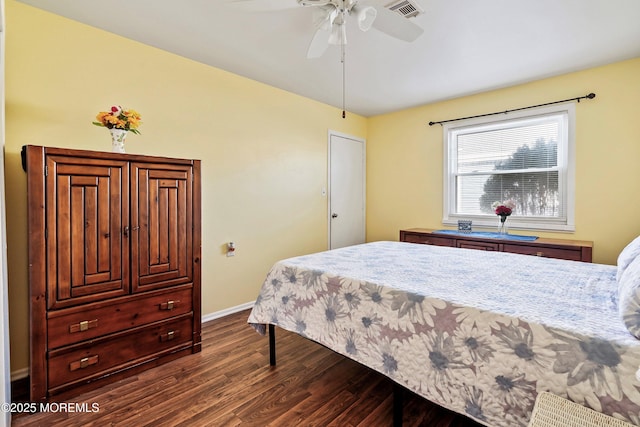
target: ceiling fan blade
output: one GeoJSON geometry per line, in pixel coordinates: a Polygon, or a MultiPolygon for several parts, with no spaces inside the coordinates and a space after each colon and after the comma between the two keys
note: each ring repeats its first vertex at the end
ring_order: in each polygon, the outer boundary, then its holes
{"type": "Polygon", "coordinates": [[[332,0],[297,0],[298,3],[303,6],[326,6],[332,4],[332,0]]]}
{"type": "Polygon", "coordinates": [[[406,18],[384,7],[380,6],[376,8],[377,14],[373,23],[373,27],[395,38],[409,42],[411,42],[418,38],[424,31],[421,27],[410,21],[406,18]]]}
{"type": "Polygon", "coordinates": [[[326,28],[319,27],[316,31],[309,45],[307,53],[307,58],[309,59],[318,58],[322,56],[327,49],[329,45],[328,41],[331,34],[331,28],[326,28]]]}
{"type": "Polygon", "coordinates": [[[332,29],[333,23],[338,13],[337,9],[333,7],[323,7],[319,8],[314,8],[313,19],[313,23],[316,30],[308,48],[307,54],[307,58],[317,58],[323,55],[329,45],[328,41],[332,33],[332,29]]]}
{"type": "Polygon", "coordinates": [[[243,10],[251,12],[264,12],[291,9],[299,7],[299,5],[293,0],[228,0],[231,5],[243,10]]]}

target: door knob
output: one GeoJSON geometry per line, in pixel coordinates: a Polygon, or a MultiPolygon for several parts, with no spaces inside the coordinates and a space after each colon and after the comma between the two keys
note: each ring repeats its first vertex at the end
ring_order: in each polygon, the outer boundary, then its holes
{"type": "Polygon", "coordinates": [[[334,213],[330,216],[333,218],[337,218],[338,216],[338,214],[336,213],[334,213]]]}

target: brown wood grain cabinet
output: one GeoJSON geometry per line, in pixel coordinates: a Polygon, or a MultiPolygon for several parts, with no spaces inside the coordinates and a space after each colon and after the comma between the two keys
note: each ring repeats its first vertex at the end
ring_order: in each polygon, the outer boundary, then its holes
{"type": "Polygon", "coordinates": [[[400,230],[400,241],[424,244],[506,252],[552,258],[562,259],[586,262],[592,262],[592,252],[593,242],[574,240],[541,238],[531,241],[523,241],[507,239],[478,237],[473,235],[437,233],[435,230],[418,228],[400,230]]]}
{"type": "Polygon", "coordinates": [[[185,355],[200,351],[201,345],[200,259],[201,249],[201,208],[200,161],[32,146],[26,146],[23,152],[27,174],[30,310],[30,396],[32,401],[69,396],[185,355]]]}

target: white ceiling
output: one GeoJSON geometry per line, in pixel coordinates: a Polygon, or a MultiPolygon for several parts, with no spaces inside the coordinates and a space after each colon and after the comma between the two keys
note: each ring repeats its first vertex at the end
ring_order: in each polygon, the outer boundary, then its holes
{"type": "MultiPolygon", "coordinates": [[[[416,0],[426,12],[411,20],[424,29],[424,33],[413,43],[401,41],[373,29],[366,33],[360,32],[352,15],[347,25],[346,76],[346,111],[369,116],[522,83],[640,56],[640,0],[416,0]]],[[[306,50],[313,34],[312,13],[309,7],[298,6],[295,0],[280,0],[291,5],[291,9],[266,12],[248,12],[229,0],[85,0],[20,0],[25,3],[119,35],[313,99],[342,108],[342,72],[339,47],[333,46],[319,59],[306,59],[306,50]]],[[[388,4],[383,0],[367,0],[369,4],[388,4]]],[[[585,93],[595,88],[585,87],[585,93]]]]}

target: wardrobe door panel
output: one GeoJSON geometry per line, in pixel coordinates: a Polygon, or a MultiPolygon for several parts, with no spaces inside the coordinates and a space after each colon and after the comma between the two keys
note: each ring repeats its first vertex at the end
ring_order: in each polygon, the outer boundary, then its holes
{"type": "Polygon", "coordinates": [[[129,293],[129,271],[128,266],[129,246],[126,236],[128,224],[128,168],[125,162],[53,156],[47,156],[46,192],[47,202],[46,222],[48,273],[48,308],[63,308],[129,293]]]}
{"type": "Polygon", "coordinates": [[[133,292],[160,288],[193,281],[193,172],[191,166],[152,164],[132,164],[132,171],[132,240],[132,288],[133,292]]]}

